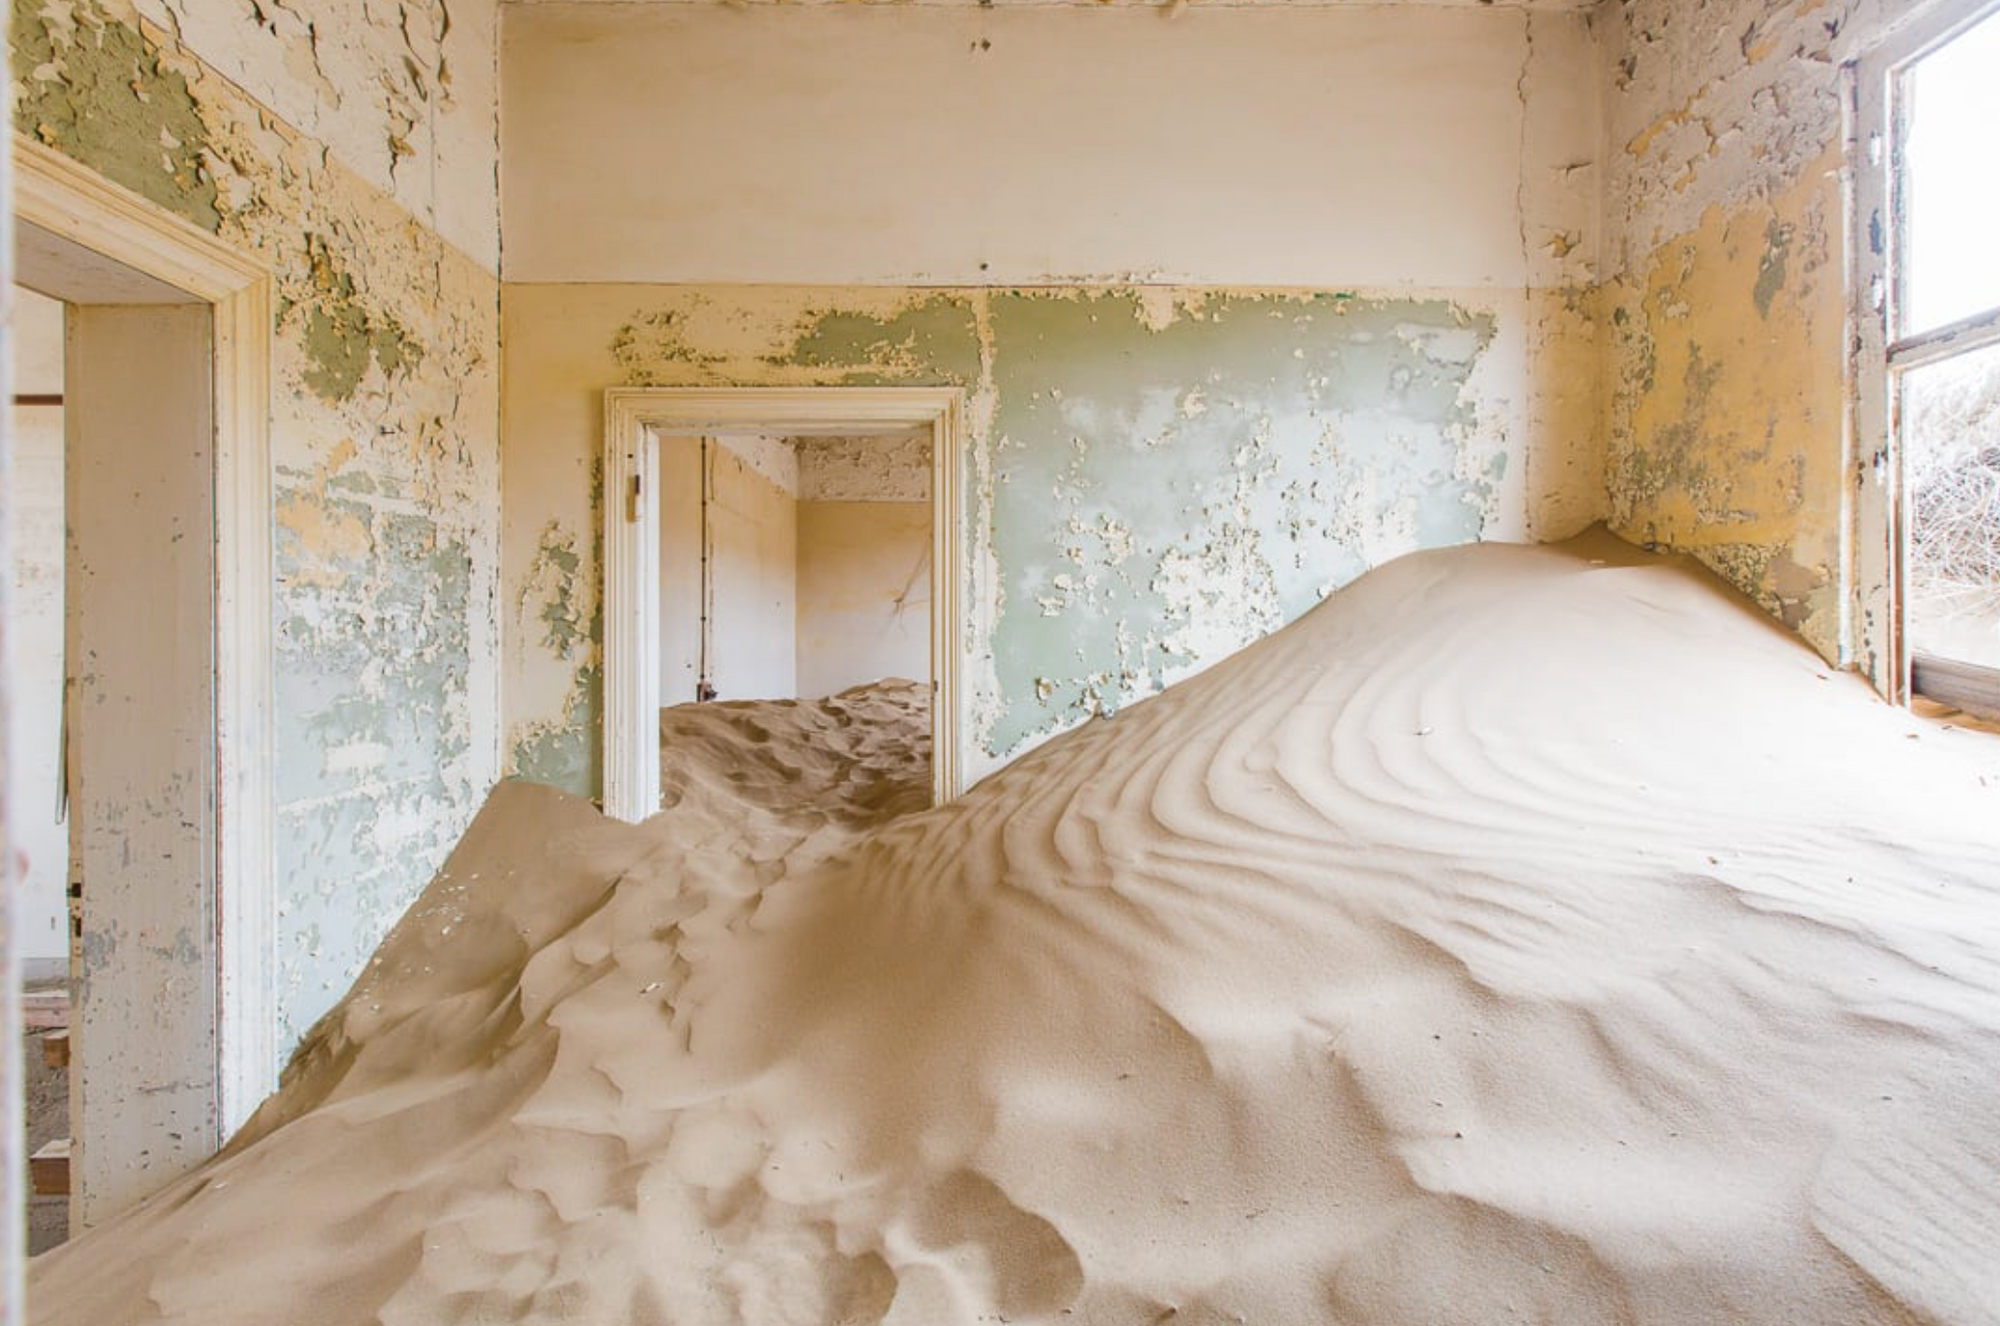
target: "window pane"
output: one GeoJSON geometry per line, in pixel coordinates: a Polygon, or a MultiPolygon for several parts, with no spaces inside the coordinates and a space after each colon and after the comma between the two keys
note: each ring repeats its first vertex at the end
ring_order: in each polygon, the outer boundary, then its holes
{"type": "Polygon", "coordinates": [[[1904,154],[1907,231],[1905,242],[1902,335],[1917,334],[2000,305],[2000,247],[1994,236],[2000,228],[2000,164],[1995,158],[1994,127],[2000,124],[2000,12],[1912,66],[1903,86],[1909,110],[1904,154]]]}
{"type": "Polygon", "coordinates": [[[1905,482],[1910,512],[1905,617],[1911,650],[1921,654],[2000,669],[2000,345],[1905,372],[1901,380],[1901,424],[1905,482]]]}

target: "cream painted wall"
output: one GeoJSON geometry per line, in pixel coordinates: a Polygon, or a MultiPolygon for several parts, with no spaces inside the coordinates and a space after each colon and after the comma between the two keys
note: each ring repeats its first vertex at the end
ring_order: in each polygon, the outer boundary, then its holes
{"type": "MultiPolygon", "coordinates": [[[[714,576],[713,679],[721,699],[792,698],[797,692],[794,666],[797,466],[792,450],[782,438],[752,437],[707,440],[711,490],[709,537],[714,576]]],[[[703,438],[666,436],[659,439],[661,704],[696,702],[701,675],[701,616],[703,609],[703,438]]]]}
{"type": "Polygon", "coordinates": [[[1587,15],[1486,7],[1376,6],[1288,8],[1027,7],[543,4],[508,6],[502,32],[504,274],[509,281],[872,283],[1160,282],[1390,288],[1525,286],[1590,262],[1595,240],[1596,83],[1587,15]],[[1531,88],[1547,98],[1549,114],[1531,111],[1531,88]]]}
{"type": "MultiPolygon", "coordinates": [[[[5,764],[14,786],[14,810],[8,832],[28,865],[14,905],[20,955],[26,960],[67,966],[66,886],[69,830],[56,818],[60,755],[60,721],[63,681],[64,467],[62,406],[14,406],[12,413],[13,465],[11,479],[14,538],[13,598],[9,621],[14,679],[14,759],[5,764]]],[[[14,323],[15,392],[25,394],[60,394],[63,390],[63,305],[17,286],[14,323]]]]}
{"type": "Polygon", "coordinates": [[[803,501],[798,504],[797,685],[800,698],[817,698],[884,677],[930,680],[930,615],[931,509],[927,502],[803,501]]]}
{"type": "Polygon", "coordinates": [[[795,498],[727,445],[711,446],[710,558],[712,583],[711,674],[719,700],[793,698],[797,695],[796,636],[797,504],[795,498]]]}

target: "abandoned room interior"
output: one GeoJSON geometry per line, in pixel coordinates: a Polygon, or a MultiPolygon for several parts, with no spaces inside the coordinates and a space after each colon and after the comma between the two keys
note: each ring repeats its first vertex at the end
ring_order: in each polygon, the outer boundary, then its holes
{"type": "Polygon", "coordinates": [[[0,453],[0,813],[8,1324],[1059,1323],[1297,1326],[1997,1326],[2000,1306],[2000,0],[15,0],[10,26],[9,416],[0,453]]]}

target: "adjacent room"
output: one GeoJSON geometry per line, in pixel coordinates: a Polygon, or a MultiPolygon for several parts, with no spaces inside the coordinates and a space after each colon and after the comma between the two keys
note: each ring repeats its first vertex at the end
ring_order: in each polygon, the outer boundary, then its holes
{"type": "Polygon", "coordinates": [[[2000,1315],[2000,383],[2000,0],[288,0],[23,0],[12,16],[11,412],[0,469],[4,932],[11,1248],[31,1255],[5,1323],[1125,1323],[1986,1326],[2000,1315]]]}

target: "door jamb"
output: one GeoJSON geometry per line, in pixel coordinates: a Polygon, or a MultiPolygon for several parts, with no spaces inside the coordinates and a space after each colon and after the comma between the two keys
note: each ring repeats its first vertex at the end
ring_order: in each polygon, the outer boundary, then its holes
{"type": "Polygon", "coordinates": [[[273,279],[269,269],[221,240],[18,132],[13,139],[14,212],[22,219],[208,302],[213,310],[215,419],[216,911],[218,970],[217,1105],[224,1137],[242,1123],[277,1083],[273,848],[273,613],[270,403],[273,279]]]}
{"type": "Polygon", "coordinates": [[[707,388],[613,388],[605,390],[603,471],[606,495],[604,553],[604,805],[607,813],[626,820],[642,820],[659,809],[659,548],[658,435],[757,430],[780,432],[836,428],[852,433],[900,431],[928,424],[932,439],[932,637],[933,803],[949,801],[964,790],[960,743],[960,658],[963,545],[959,495],[964,401],[959,388],[711,387],[707,388]]]}

